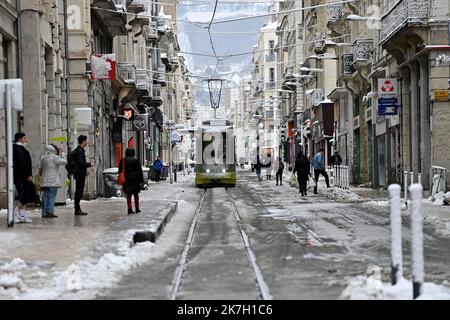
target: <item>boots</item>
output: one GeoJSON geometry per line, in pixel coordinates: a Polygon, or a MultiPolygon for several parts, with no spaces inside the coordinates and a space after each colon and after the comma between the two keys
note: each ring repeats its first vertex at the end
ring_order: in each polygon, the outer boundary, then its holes
{"type": "Polygon", "coordinates": [[[76,209],[74,215],[79,216],[84,216],[88,214],[87,212],[84,212],[80,209],[76,209]]]}

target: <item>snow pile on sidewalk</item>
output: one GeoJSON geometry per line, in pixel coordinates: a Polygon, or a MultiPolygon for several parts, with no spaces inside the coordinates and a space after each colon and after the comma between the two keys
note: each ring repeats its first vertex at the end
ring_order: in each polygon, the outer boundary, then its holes
{"type": "Polygon", "coordinates": [[[370,201],[364,202],[364,204],[373,206],[385,208],[389,207],[389,200],[372,200],[370,201]]]}
{"type": "Polygon", "coordinates": [[[66,270],[42,269],[37,266],[29,266],[21,259],[15,259],[8,263],[0,265],[0,299],[25,299],[29,300],[54,299],[93,299],[100,290],[114,287],[120,280],[122,275],[126,274],[133,268],[145,263],[149,260],[152,253],[151,247],[155,244],[146,242],[130,247],[129,243],[122,243],[118,254],[106,253],[98,259],[88,258],[84,259],[69,266],[66,270]]]}
{"type": "MultiPolygon", "coordinates": [[[[350,279],[347,287],[341,294],[340,299],[351,300],[412,300],[413,295],[412,290],[412,282],[403,278],[394,286],[389,283],[384,283],[381,281],[372,277],[358,276],[357,277],[350,279]]],[[[450,300],[450,288],[447,283],[443,283],[443,285],[439,285],[432,283],[425,283],[423,287],[423,294],[417,299],[424,300],[450,300]]]]}
{"type": "Polygon", "coordinates": [[[444,203],[447,203],[447,205],[450,201],[450,192],[445,193],[441,191],[441,192],[438,193],[425,200],[424,199],[424,203],[440,206],[444,205],[444,203]]]}
{"type": "Polygon", "coordinates": [[[350,190],[342,189],[335,187],[328,188],[322,187],[319,186],[318,190],[319,194],[321,194],[325,196],[334,200],[346,202],[362,202],[363,198],[358,195],[350,190]]]}

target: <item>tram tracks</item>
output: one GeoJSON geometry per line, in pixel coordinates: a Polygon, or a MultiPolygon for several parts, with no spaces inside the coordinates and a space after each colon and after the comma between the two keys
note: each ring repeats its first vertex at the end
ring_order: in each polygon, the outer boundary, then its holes
{"type": "MultiPolygon", "coordinates": [[[[231,204],[231,211],[228,213],[234,217],[234,221],[239,233],[241,241],[248,259],[250,269],[251,269],[258,293],[258,298],[262,300],[271,300],[272,298],[269,288],[264,280],[263,275],[257,263],[255,255],[251,248],[249,238],[243,227],[241,218],[238,207],[235,202],[231,194],[229,189],[225,188],[225,199],[221,199],[231,204]]],[[[184,248],[177,266],[172,284],[170,295],[170,300],[176,300],[184,283],[185,277],[185,273],[188,267],[197,227],[202,213],[202,209],[205,203],[205,200],[209,191],[205,189],[201,196],[200,200],[195,212],[184,247],[184,248]]],[[[224,212],[226,215],[228,212],[224,212]]]]}

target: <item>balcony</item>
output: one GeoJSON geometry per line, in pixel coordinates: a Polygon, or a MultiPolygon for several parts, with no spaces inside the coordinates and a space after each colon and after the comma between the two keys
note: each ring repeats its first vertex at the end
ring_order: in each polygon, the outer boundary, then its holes
{"type": "Polygon", "coordinates": [[[164,15],[160,16],[159,15],[156,19],[157,29],[160,33],[164,34],[169,32],[172,31],[172,20],[166,16],[164,15]]]}
{"type": "Polygon", "coordinates": [[[325,34],[321,32],[318,32],[315,34],[314,51],[317,54],[324,54],[326,50],[325,39],[325,34]]]}
{"type": "Polygon", "coordinates": [[[353,64],[353,53],[346,53],[341,56],[341,76],[350,76],[352,75],[354,71],[353,64]]]}
{"type": "Polygon", "coordinates": [[[158,67],[153,70],[155,70],[153,80],[154,80],[154,84],[158,84],[162,86],[166,86],[165,79],[166,68],[163,64],[162,66],[158,66],[158,67]]]}
{"type": "Polygon", "coordinates": [[[148,26],[150,23],[150,19],[148,16],[148,15],[147,11],[144,11],[135,15],[135,18],[128,23],[131,25],[137,25],[142,27],[144,26],[148,26]]]}
{"type": "Polygon", "coordinates": [[[151,83],[149,83],[149,90],[150,90],[147,96],[143,96],[139,98],[139,103],[143,103],[152,108],[157,108],[163,104],[161,90],[161,85],[154,85],[151,83]]]}
{"type": "MultiPolygon", "coordinates": [[[[336,23],[343,17],[343,13],[344,5],[343,3],[338,3],[327,6],[327,27],[336,23]]],[[[329,3],[332,3],[337,1],[329,1],[329,3]]]]}
{"type": "Polygon", "coordinates": [[[400,0],[390,11],[383,16],[381,20],[380,43],[383,44],[392,39],[397,32],[407,26],[420,26],[427,23],[429,16],[429,1],[425,0],[400,0]]]}
{"type": "Polygon", "coordinates": [[[136,68],[133,64],[127,63],[118,63],[117,67],[118,79],[124,84],[130,86],[135,84],[136,82],[136,68]]]}
{"type": "Polygon", "coordinates": [[[372,62],[373,51],[373,47],[374,43],[373,44],[373,39],[356,39],[354,43],[353,44],[353,67],[356,69],[363,67],[365,67],[372,62]]]}
{"type": "Polygon", "coordinates": [[[95,10],[96,15],[101,19],[101,21],[112,36],[127,35],[127,31],[125,27],[126,23],[126,15],[123,13],[126,12],[126,0],[94,0],[90,2],[92,6],[105,10],[95,10]]]}
{"type": "Polygon", "coordinates": [[[276,86],[276,84],[273,80],[272,82],[267,82],[265,85],[265,90],[274,90],[276,86]]]}
{"type": "Polygon", "coordinates": [[[142,30],[143,30],[144,37],[145,37],[147,41],[157,41],[158,39],[158,33],[156,27],[156,23],[154,22],[150,22],[150,24],[148,25],[143,26],[142,30]]]}
{"type": "Polygon", "coordinates": [[[136,14],[139,13],[146,11],[146,5],[145,0],[131,0],[131,4],[127,8],[129,12],[136,13],[136,14]]]}
{"type": "Polygon", "coordinates": [[[276,57],[275,53],[273,52],[272,52],[266,55],[266,62],[274,62],[276,57]]]}
{"type": "Polygon", "coordinates": [[[312,95],[311,99],[313,107],[314,106],[319,106],[320,104],[324,99],[324,90],[322,89],[314,89],[312,95]]]}
{"type": "Polygon", "coordinates": [[[143,69],[136,69],[136,90],[139,91],[148,92],[149,89],[148,84],[148,75],[147,70],[143,69]]]}
{"type": "Polygon", "coordinates": [[[263,85],[263,81],[261,80],[256,80],[254,83],[254,96],[256,96],[263,91],[264,86],[263,85]]]}
{"type": "Polygon", "coordinates": [[[295,69],[291,66],[287,66],[284,71],[282,76],[285,82],[286,81],[292,81],[294,78],[293,74],[294,70],[295,69]]]}

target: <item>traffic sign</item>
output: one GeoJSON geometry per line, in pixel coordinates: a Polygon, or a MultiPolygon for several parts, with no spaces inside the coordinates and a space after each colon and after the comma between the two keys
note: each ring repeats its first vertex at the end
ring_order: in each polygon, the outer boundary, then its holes
{"type": "Polygon", "coordinates": [[[391,115],[397,115],[398,107],[398,102],[397,97],[394,97],[390,98],[379,98],[378,101],[378,115],[382,116],[391,115]]]}
{"type": "Polygon", "coordinates": [[[397,83],[397,79],[393,78],[384,78],[382,79],[378,79],[378,97],[381,98],[397,97],[398,91],[397,83]]]}

